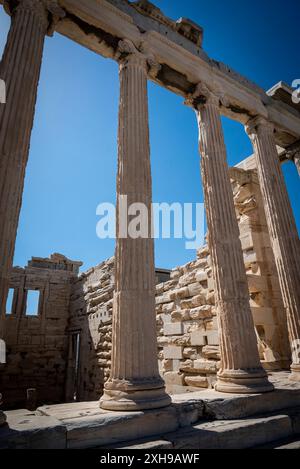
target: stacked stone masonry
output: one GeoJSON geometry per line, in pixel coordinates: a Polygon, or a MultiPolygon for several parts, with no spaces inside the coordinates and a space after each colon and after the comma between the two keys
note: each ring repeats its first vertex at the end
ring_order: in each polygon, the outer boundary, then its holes
{"type": "MultiPolygon", "coordinates": [[[[103,386],[110,376],[112,328],[112,315],[114,284],[114,257],[77,276],[79,263],[69,261],[62,256],[54,255],[49,260],[34,258],[25,269],[14,268],[11,276],[10,287],[17,291],[14,302],[15,312],[5,317],[5,336],[8,352],[6,365],[1,365],[0,390],[3,394],[5,407],[24,406],[27,388],[36,388],[38,402],[52,402],[97,400],[103,392],[103,386]],[[24,312],[24,289],[40,289],[41,297],[38,317],[25,317],[24,312]]],[[[156,304],[159,370],[165,380],[168,392],[175,393],[188,389],[213,388],[220,363],[219,339],[215,301],[215,290],[209,248],[205,246],[198,251],[196,260],[171,271],[156,269],[156,304]]],[[[266,369],[288,369],[290,362],[290,352],[285,315],[274,258],[270,244],[256,171],[231,168],[230,173],[248,283],[251,309],[255,325],[261,362],[266,369]]]]}
{"type": "Polygon", "coordinates": [[[64,256],[53,254],[50,259],[32,258],[27,267],[23,268],[15,267],[11,273],[10,286],[13,292],[12,308],[2,321],[7,354],[6,359],[6,364],[0,364],[0,388],[3,395],[5,408],[28,406],[26,399],[27,390],[32,389],[36,395],[36,404],[43,402],[55,403],[64,401],[65,397],[64,389],[67,364],[67,356],[69,308],[72,278],[77,278],[80,263],[67,260],[64,256]],[[26,315],[26,298],[30,291],[39,291],[39,299],[37,315],[26,315]]]}

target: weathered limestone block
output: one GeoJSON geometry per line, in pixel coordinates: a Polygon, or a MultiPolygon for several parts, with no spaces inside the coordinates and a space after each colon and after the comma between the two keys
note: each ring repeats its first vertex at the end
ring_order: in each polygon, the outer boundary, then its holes
{"type": "Polygon", "coordinates": [[[201,283],[202,282],[207,282],[207,272],[204,270],[201,270],[197,271],[197,272],[195,277],[197,282],[201,283]]]}
{"type": "Polygon", "coordinates": [[[106,351],[102,351],[98,353],[97,356],[101,359],[105,360],[106,362],[109,358],[110,359],[111,354],[109,354],[111,353],[106,351]]]}
{"type": "Polygon", "coordinates": [[[156,292],[156,296],[162,295],[164,292],[164,284],[162,283],[158,285],[157,284],[155,288],[156,292]]]}
{"type": "Polygon", "coordinates": [[[189,296],[193,297],[197,295],[200,295],[203,290],[203,287],[199,284],[201,283],[196,282],[188,286],[189,296]]]}
{"type": "Polygon", "coordinates": [[[189,310],[187,309],[183,309],[185,310],[177,311],[173,311],[171,314],[171,318],[172,322],[184,321],[188,321],[190,319],[189,310]]]}
{"type": "Polygon", "coordinates": [[[206,345],[206,346],[202,348],[202,352],[201,352],[204,358],[206,358],[210,360],[214,359],[216,360],[220,360],[221,356],[220,351],[220,347],[215,345],[206,345]]]}
{"type": "Polygon", "coordinates": [[[200,330],[196,330],[191,333],[191,345],[194,346],[202,346],[207,345],[206,339],[206,335],[204,331],[200,330]]]}
{"type": "Polygon", "coordinates": [[[162,295],[157,297],[156,296],[155,303],[156,301],[156,305],[162,305],[160,304],[170,303],[172,300],[170,296],[170,293],[167,292],[162,295]]]}
{"type": "Polygon", "coordinates": [[[190,299],[181,301],[180,304],[181,309],[191,309],[206,304],[206,297],[204,293],[200,294],[202,295],[197,295],[190,299]]]}
{"type": "Polygon", "coordinates": [[[212,317],[205,319],[205,327],[207,331],[213,331],[211,330],[217,331],[218,329],[218,325],[217,312],[215,308],[212,308],[212,317]]]}
{"type": "Polygon", "coordinates": [[[171,359],[163,359],[162,362],[162,371],[165,373],[171,371],[173,371],[173,360],[171,359]]]}
{"type": "Polygon", "coordinates": [[[190,285],[194,283],[195,283],[196,274],[197,273],[193,271],[191,272],[190,272],[181,276],[179,279],[178,285],[181,287],[189,286],[190,285]]]}
{"type": "Polygon", "coordinates": [[[191,296],[188,287],[184,287],[171,292],[170,295],[171,300],[187,298],[191,296]]]}
{"type": "Polygon", "coordinates": [[[180,370],[184,372],[192,372],[194,371],[193,360],[189,359],[189,360],[182,361],[180,364],[180,370]]]}
{"type": "Polygon", "coordinates": [[[172,280],[168,281],[164,283],[163,284],[163,291],[166,292],[176,287],[178,282],[176,281],[178,280],[172,280]]]}
{"type": "Polygon", "coordinates": [[[200,373],[204,373],[202,374],[209,373],[213,373],[213,374],[217,373],[218,370],[220,366],[219,366],[218,362],[210,360],[210,361],[199,360],[195,360],[194,363],[194,368],[195,372],[200,373]]]}
{"type": "Polygon", "coordinates": [[[168,345],[170,343],[171,339],[170,337],[163,336],[159,336],[157,339],[158,347],[164,347],[168,345]]]}
{"type": "Polygon", "coordinates": [[[185,376],[184,381],[187,386],[198,387],[203,388],[207,388],[209,387],[209,383],[207,378],[206,377],[198,376],[185,376]]]}
{"type": "Polygon", "coordinates": [[[174,346],[175,345],[183,347],[189,346],[191,345],[190,338],[190,334],[185,334],[181,336],[176,336],[172,337],[171,342],[174,346]]]}
{"type": "Polygon", "coordinates": [[[178,372],[180,371],[180,367],[181,361],[180,359],[173,359],[172,362],[172,370],[178,372]]]}
{"type": "Polygon", "coordinates": [[[209,292],[211,292],[215,291],[215,282],[213,277],[211,276],[209,276],[207,280],[207,288],[209,292]]]}
{"type": "Polygon", "coordinates": [[[167,386],[178,385],[184,385],[184,374],[175,372],[168,372],[164,374],[164,379],[167,386]]]}
{"type": "Polygon", "coordinates": [[[106,302],[107,301],[109,301],[111,297],[111,293],[109,292],[104,293],[100,294],[102,295],[96,296],[90,299],[90,305],[91,307],[95,306],[98,306],[106,302]]]}
{"type": "Polygon", "coordinates": [[[197,348],[193,347],[187,347],[183,349],[183,358],[189,359],[196,360],[197,356],[198,356],[197,352],[197,348]]]}
{"type": "Polygon", "coordinates": [[[170,345],[165,347],[164,348],[164,358],[167,359],[182,359],[183,357],[183,350],[181,346],[178,346],[170,345]]]}
{"type": "Polygon", "coordinates": [[[176,307],[174,302],[170,302],[172,303],[163,304],[161,307],[161,312],[165,314],[171,313],[176,307]]]}
{"type": "Polygon", "coordinates": [[[164,316],[161,314],[157,314],[156,317],[156,325],[159,327],[163,327],[164,325],[164,316]]]}
{"type": "Polygon", "coordinates": [[[207,343],[209,345],[219,345],[219,336],[218,331],[206,331],[207,343]]]}
{"type": "Polygon", "coordinates": [[[209,254],[209,250],[207,245],[204,246],[198,250],[197,255],[198,259],[204,259],[202,258],[206,259],[209,254]]]}
{"type": "Polygon", "coordinates": [[[179,269],[181,268],[177,268],[177,269],[172,270],[170,276],[171,280],[174,279],[178,279],[182,274],[181,270],[179,269]]]}
{"type": "Polygon", "coordinates": [[[208,294],[207,292],[206,299],[206,303],[210,305],[215,305],[216,303],[215,297],[215,293],[213,292],[209,292],[208,294]]]}
{"type": "Polygon", "coordinates": [[[105,367],[104,368],[108,366],[108,360],[106,359],[100,359],[98,360],[98,364],[101,368],[105,367]]]}
{"type": "Polygon", "coordinates": [[[191,309],[189,314],[191,319],[195,320],[198,319],[210,318],[212,315],[212,307],[208,305],[204,306],[202,306],[197,308],[191,309]]]}
{"type": "Polygon", "coordinates": [[[183,326],[181,322],[176,323],[172,322],[174,323],[166,323],[164,326],[164,334],[167,336],[172,336],[179,335],[183,334],[183,326]]]}

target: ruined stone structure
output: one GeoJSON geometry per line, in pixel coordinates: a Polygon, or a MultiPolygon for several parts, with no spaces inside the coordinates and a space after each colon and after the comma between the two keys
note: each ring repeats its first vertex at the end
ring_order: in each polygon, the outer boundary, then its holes
{"type": "Polygon", "coordinates": [[[65,395],[64,391],[67,360],[67,346],[68,340],[67,329],[69,318],[69,305],[72,279],[77,278],[80,262],[73,262],[55,253],[50,259],[33,258],[24,269],[17,267],[12,270],[9,286],[13,293],[12,308],[7,313],[3,322],[3,337],[6,343],[7,353],[7,364],[0,364],[0,387],[5,393],[5,408],[26,406],[26,390],[34,387],[38,394],[38,402],[61,402],[65,400],[65,395]],[[31,290],[39,292],[38,310],[35,315],[26,314],[26,297],[31,290]]]}
{"type": "Polygon", "coordinates": [[[0,336],[7,340],[10,359],[1,378],[15,400],[20,399],[19,390],[29,386],[28,399],[31,408],[35,398],[32,382],[42,390],[40,399],[48,399],[45,387],[51,388],[52,400],[98,399],[104,389],[99,405],[106,410],[133,411],[165,407],[171,403],[161,375],[165,378],[169,391],[175,386],[213,387],[220,393],[252,394],[270,392],[275,384],[268,378],[266,369],[285,368],[292,361],[290,380],[300,382],[300,267],[299,240],[279,162],[292,159],[299,167],[300,105],[292,102],[290,87],[280,84],[266,92],[225,65],[208,57],[202,47],[203,29],[185,17],[174,22],[147,0],[0,0],[11,19],[11,26],[0,68],[0,77],[7,83],[7,103],[0,105],[0,215],[0,336]],[[199,147],[208,226],[208,246],[199,251],[197,260],[171,273],[171,280],[157,286],[155,316],[155,276],[153,240],[149,232],[145,239],[126,238],[118,223],[115,259],[77,278],[78,264],[56,255],[49,260],[33,259],[28,268],[11,270],[13,256],[45,37],[56,31],[103,56],[119,63],[120,92],[117,190],[118,212],[121,208],[123,196],[127,196],[130,203],[144,203],[151,221],[151,178],[147,100],[147,79],[151,80],[180,96],[196,115],[199,128],[199,147]],[[228,170],[221,122],[221,114],[243,123],[253,145],[256,171],[228,170]],[[32,318],[23,315],[29,288],[40,289],[39,307],[44,313],[32,318]],[[6,315],[6,300],[10,284],[16,291],[13,301],[14,314],[6,315]],[[157,357],[157,331],[159,336],[160,375],[157,357]],[[15,376],[15,369],[24,371],[15,376]]]}
{"type": "MultiPolygon", "coordinates": [[[[1,390],[4,395],[6,408],[24,405],[28,388],[35,388],[38,403],[53,403],[79,401],[93,401],[103,394],[104,386],[110,376],[112,353],[112,332],[113,298],[115,287],[115,259],[111,258],[86,272],[78,275],[79,262],[70,261],[56,253],[49,259],[33,258],[25,269],[13,268],[9,287],[14,290],[13,311],[6,315],[4,337],[8,347],[7,364],[2,366],[1,390]],[[40,305],[37,317],[26,316],[24,296],[29,288],[41,291],[40,305]]],[[[221,357],[219,334],[217,318],[216,289],[212,268],[212,259],[209,249],[207,244],[197,252],[197,259],[172,271],[156,270],[156,311],[157,359],[161,376],[165,380],[168,392],[172,394],[202,388],[213,388],[216,383],[221,357]]],[[[263,367],[270,371],[288,369],[291,358],[285,312],[265,217],[256,169],[230,168],[231,189],[238,223],[247,283],[247,290],[256,336],[255,344],[263,367]]],[[[253,157],[240,164],[247,166],[256,165],[253,157]]]]}

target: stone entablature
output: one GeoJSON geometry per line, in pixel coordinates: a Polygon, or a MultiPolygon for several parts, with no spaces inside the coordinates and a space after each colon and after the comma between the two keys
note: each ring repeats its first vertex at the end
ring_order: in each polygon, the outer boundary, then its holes
{"type": "Polygon", "coordinates": [[[157,21],[162,24],[167,26],[185,37],[192,42],[198,47],[202,47],[203,33],[203,29],[198,25],[192,21],[186,18],[181,18],[176,21],[174,21],[166,17],[160,9],[147,0],[141,0],[134,2],[130,2],[131,6],[141,13],[157,21]]]}
{"type": "Polygon", "coordinates": [[[195,87],[200,81],[209,86],[211,82],[227,96],[227,104],[220,109],[223,114],[245,124],[249,118],[257,115],[268,116],[275,126],[277,143],[285,146],[293,143],[300,138],[300,116],[297,110],[268,96],[264,90],[236,72],[226,65],[209,58],[205,52],[195,44],[168,26],[162,25],[161,21],[137,12],[136,8],[125,0],[91,0],[84,2],[77,0],[59,0],[66,15],[56,26],[56,30],[62,34],[103,56],[114,59],[120,39],[126,39],[131,41],[138,47],[145,42],[163,68],[155,79],[160,85],[173,91],[181,96],[186,96],[193,91],[195,87]]]}
{"type": "Polygon", "coordinates": [[[58,270],[62,270],[70,272],[76,275],[79,273],[79,269],[83,264],[82,262],[69,260],[68,258],[60,254],[56,253],[50,256],[50,258],[45,258],[33,257],[28,263],[28,267],[47,269],[58,270]]]}

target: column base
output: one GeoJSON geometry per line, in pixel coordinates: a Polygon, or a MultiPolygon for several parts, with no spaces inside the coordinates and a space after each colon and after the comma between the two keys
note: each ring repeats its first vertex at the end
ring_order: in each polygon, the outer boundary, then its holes
{"type": "Polygon", "coordinates": [[[226,370],[218,373],[218,377],[217,382],[215,386],[215,390],[219,392],[227,393],[240,394],[250,394],[263,393],[270,392],[274,390],[273,384],[269,382],[266,372],[262,369],[250,369],[246,370],[232,370],[234,371],[226,370]]]}
{"type": "Polygon", "coordinates": [[[105,410],[118,411],[134,411],[156,409],[166,407],[171,404],[171,397],[166,393],[164,383],[162,380],[158,380],[151,382],[147,382],[147,381],[139,383],[136,382],[132,383],[126,381],[110,380],[105,385],[104,393],[100,400],[100,407],[105,410]]]}
{"type": "Polygon", "coordinates": [[[291,381],[300,382],[300,364],[292,364],[291,367],[291,373],[289,377],[290,382],[291,381]]]}

